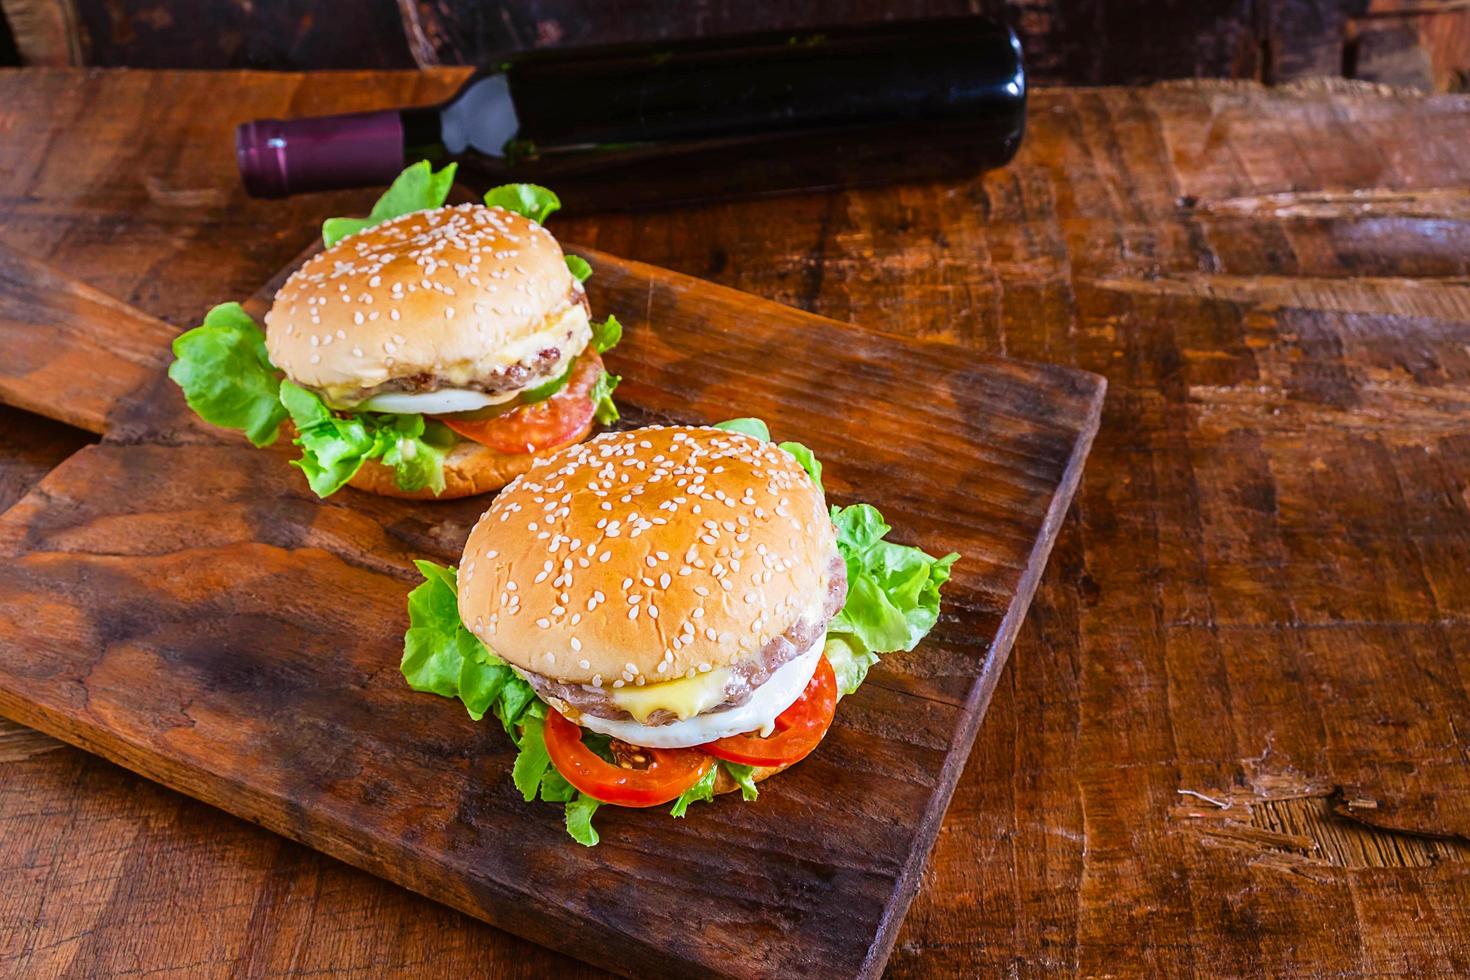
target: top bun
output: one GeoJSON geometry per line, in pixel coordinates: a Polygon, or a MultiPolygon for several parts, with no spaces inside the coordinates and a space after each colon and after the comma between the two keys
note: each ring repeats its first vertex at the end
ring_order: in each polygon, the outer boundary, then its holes
{"type": "Polygon", "coordinates": [[[822,493],[791,454],[753,437],[712,428],[653,427],[605,434],[540,461],[498,496],[468,538],[458,579],[461,621],[499,656],[518,667],[568,683],[618,686],[656,683],[715,669],[749,658],[803,616],[819,615],[836,540],[822,493]]]}
{"type": "Polygon", "coordinates": [[[582,303],[580,285],[568,270],[559,243],[537,223],[502,208],[463,204],[407,214],[368,228],[317,254],[285,281],[266,317],[268,352],[273,363],[300,385],[327,391],[370,388],[393,380],[431,373],[450,386],[485,377],[567,339],[556,331],[558,317],[582,303]]]}

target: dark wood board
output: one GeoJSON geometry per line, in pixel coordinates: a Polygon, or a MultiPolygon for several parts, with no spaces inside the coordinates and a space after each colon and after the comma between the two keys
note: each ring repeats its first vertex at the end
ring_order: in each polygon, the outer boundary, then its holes
{"type": "MultiPolygon", "coordinates": [[[[755,807],[726,798],[678,822],[660,814],[605,809],[598,817],[604,843],[589,852],[566,839],[557,809],[524,805],[509,782],[510,744],[492,726],[471,723],[457,704],[407,691],[397,670],[412,557],[454,561],[484,499],[422,506],[349,492],[318,503],[279,451],[263,452],[196,424],[158,370],[88,416],[104,418],[108,438],[67,461],[0,520],[0,712],[116,761],[149,777],[546,945],[628,974],[763,976],[821,969],[830,975],[876,975],[881,969],[1077,480],[1098,421],[1105,384],[1094,375],[973,354],[962,349],[869,333],[675,273],[571,246],[592,261],[594,308],[620,315],[628,334],[608,363],[626,377],[621,397],[636,419],[706,421],[752,413],[811,445],[826,462],[832,499],[875,502],[906,541],[963,554],[937,630],[915,653],[889,658],[844,709],[820,752],[769,786],[755,807]]],[[[0,317],[0,356],[27,367],[9,378],[4,395],[46,412],[56,384],[27,387],[25,379],[87,374],[76,352],[112,348],[114,328],[157,330],[144,315],[112,319],[82,303],[85,329],[62,332],[55,348],[37,348],[37,306],[63,320],[88,292],[14,257],[3,267],[46,283],[0,317]]],[[[109,359],[92,355],[89,373],[106,373],[109,359]]]]}

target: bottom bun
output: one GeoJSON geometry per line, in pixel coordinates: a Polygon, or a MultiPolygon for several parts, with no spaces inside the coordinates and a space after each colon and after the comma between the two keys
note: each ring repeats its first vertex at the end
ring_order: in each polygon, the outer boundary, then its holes
{"type": "Polygon", "coordinates": [[[533,454],[503,454],[477,442],[464,440],[456,444],[446,456],[444,464],[445,489],[437,496],[429,487],[408,492],[398,487],[393,468],[374,460],[368,460],[348,482],[350,486],[369,492],[392,497],[421,500],[447,500],[480,494],[500,489],[516,477],[528,471],[536,459],[549,455],[586,439],[593,427],[590,421],[569,440],[540,450],[533,454]]]}
{"type": "MultiPolygon", "coordinates": [[[[740,788],[724,769],[720,767],[713,790],[717,794],[731,792],[740,788]]],[[[754,767],[752,774],[752,780],[757,783],[786,769],[790,764],[768,767],[754,767]]]]}

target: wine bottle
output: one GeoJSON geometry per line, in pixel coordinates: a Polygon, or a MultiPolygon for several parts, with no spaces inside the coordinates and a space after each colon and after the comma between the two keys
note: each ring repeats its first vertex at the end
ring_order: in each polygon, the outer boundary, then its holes
{"type": "Polygon", "coordinates": [[[309,191],[384,184],[410,162],[459,160],[461,178],[487,186],[514,180],[551,185],[571,208],[628,207],[971,173],[1005,164],[1015,153],[1024,130],[1026,82],[1019,43],[1011,30],[986,18],[960,18],[730,37],[524,52],[476,72],[454,97],[438,105],[292,120],[260,120],[241,125],[237,133],[237,154],[246,189],[254,196],[275,197],[309,191]]]}

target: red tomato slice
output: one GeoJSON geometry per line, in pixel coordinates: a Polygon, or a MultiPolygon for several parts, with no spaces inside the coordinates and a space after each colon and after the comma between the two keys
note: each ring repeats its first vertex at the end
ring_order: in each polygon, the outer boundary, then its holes
{"type": "Polygon", "coordinates": [[[500,453],[508,455],[523,455],[568,442],[592,421],[595,409],[589,394],[603,371],[603,364],[597,352],[590,347],[577,357],[567,384],[560,391],[540,402],[519,406],[503,414],[480,420],[457,419],[452,416],[443,416],[439,419],[461,436],[479,442],[500,453]]]}
{"type": "Polygon", "coordinates": [[[834,717],[837,700],[835,675],[829,662],[823,655],[810,682],[795,702],[777,717],[773,734],[765,738],[753,733],[732,736],[699,746],[701,750],[723,760],[754,766],[771,766],[786,765],[799,761],[815,749],[827,732],[834,717]]]}
{"type": "Polygon", "coordinates": [[[709,755],[694,749],[663,749],[633,748],[627,754],[633,762],[644,758],[648,764],[642,768],[625,767],[607,762],[581,742],[582,730],[549,707],[544,729],[544,737],[550,759],[560,773],[577,789],[603,802],[630,807],[650,807],[674,800],[700,780],[715,762],[709,755]]]}

